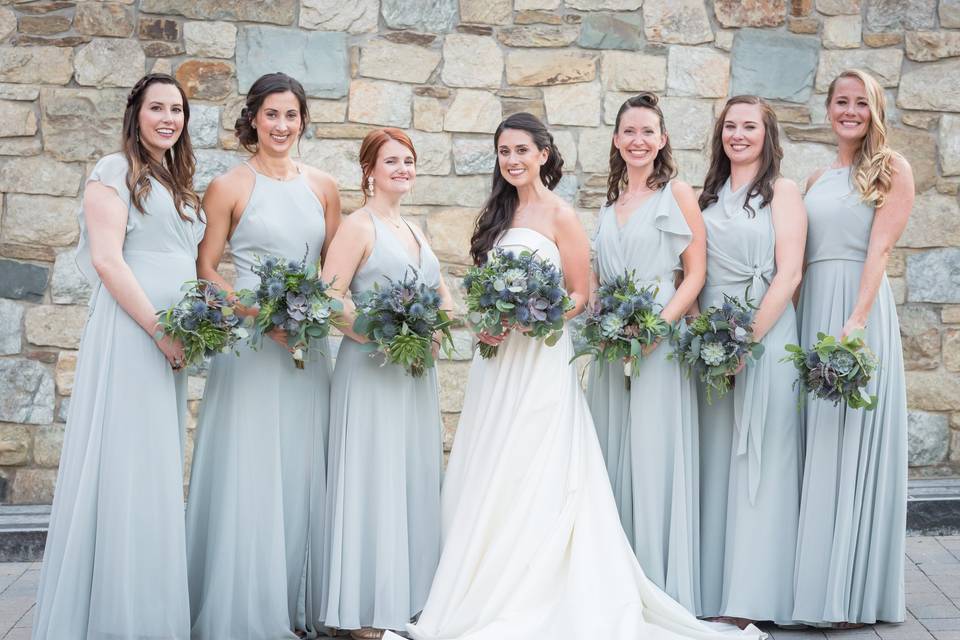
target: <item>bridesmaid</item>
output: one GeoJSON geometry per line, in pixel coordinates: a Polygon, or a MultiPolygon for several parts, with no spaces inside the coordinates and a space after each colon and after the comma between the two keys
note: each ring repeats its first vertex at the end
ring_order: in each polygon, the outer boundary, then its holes
{"type": "MultiPolygon", "coordinates": [[[[663,343],[647,350],[628,390],[620,362],[596,367],[591,376],[587,395],[625,532],[647,577],[693,613],[699,611],[699,565],[697,404],[694,383],[683,375],[677,362],[666,360],[671,346],[663,343]]],[[[644,92],[627,100],[618,111],[612,143],[606,205],[601,208],[595,239],[596,269],[594,286],[631,271],[640,286],[657,286],[657,302],[663,305],[662,318],[673,324],[695,301],[705,279],[705,230],[692,187],[674,178],[676,171],[662,113],[656,95],[644,92]]]]}
{"type": "MultiPolygon", "coordinates": [[[[314,590],[320,596],[319,619],[329,627],[349,630],[353,638],[380,638],[384,629],[401,630],[424,606],[439,557],[442,441],[436,369],[431,369],[421,378],[412,378],[399,366],[386,365],[360,348],[365,339],[352,331],[352,304],[346,298],[344,338],[338,354],[331,394],[328,488],[325,514],[312,526],[324,528],[326,572],[322,584],[314,590]]],[[[420,230],[401,216],[401,200],[412,188],[416,173],[416,153],[408,136],[398,129],[386,128],[368,133],[360,148],[364,206],[347,218],[331,247],[323,271],[323,280],[333,283],[331,294],[341,298],[371,289],[374,284],[401,279],[412,270],[426,285],[438,289],[445,309],[452,309],[452,300],[440,273],[440,264],[420,230]]]]}
{"type": "Polygon", "coordinates": [[[865,328],[866,341],[881,363],[868,391],[878,396],[879,404],[874,411],[855,410],[807,397],[805,404],[805,452],[796,566],[796,603],[792,617],[799,622],[847,627],[883,621],[900,622],[905,616],[903,558],[905,542],[907,460],[907,418],[902,350],[894,297],[884,271],[890,254],[907,223],[914,200],[914,186],[910,164],[886,144],[885,94],[876,80],[861,70],[847,70],[829,85],[826,112],[839,146],[836,162],[808,178],[805,202],[809,217],[805,273],[798,304],[800,344],[809,349],[819,331],[841,337],[865,328]]]}
{"type": "Polygon", "coordinates": [[[700,309],[724,304],[724,293],[758,305],[753,326],[755,336],[765,347],[765,355],[739,371],[733,392],[708,404],[702,388],[699,403],[700,445],[701,603],[703,616],[731,618],[741,626],[756,620],[772,620],[780,624],[791,624],[793,608],[793,565],[799,507],[800,429],[794,365],[779,361],[785,351],[784,344],[797,344],[797,327],[792,298],[800,281],[806,232],[806,216],[798,185],[778,175],[782,156],[775,113],[762,99],[754,96],[736,96],[728,101],[713,130],[711,163],[699,201],[707,231],[707,282],[699,298],[700,309]]]}
{"type": "MultiPolygon", "coordinates": [[[[213,358],[198,424],[187,514],[187,541],[193,638],[284,638],[307,630],[304,574],[307,569],[309,510],[318,501],[322,501],[330,376],[325,344],[315,346],[304,370],[295,369],[283,332],[277,329],[257,352],[243,345],[239,358],[226,353],[213,358]]],[[[335,182],[329,175],[293,160],[290,153],[310,120],[302,84],[283,73],[263,75],[251,87],[236,126],[236,136],[253,157],[211,182],[202,201],[209,225],[197,259],[197,275],[233,291],[217,270],[228,240],[237,270],[236,288],[257,288],[260,279],[250,271],[258,256],[273,255],[285,260],[318,262],[340,223],[340,204],[335,182]]]]}
{"type": "Polygon", "coordinates": [[[167,74],[150,74],[138,81],[129,94],[122,124],[122,151],[101,158],[89,176],[83,198],[78,266],[95,287],[84,332],[41,574],[32,635],[33,639],[159,638],[185,640],[190,636],[183,520],[183,441],[186,423],[186,377],[182,372],[183,346],[158,331],[155,312],[179,301],[183,282],[196,279],[195,261],[204,226],[198,214],[199,200],[192,186],[195,164],[188,132],[189,106],[181,86],[167,74]]]}

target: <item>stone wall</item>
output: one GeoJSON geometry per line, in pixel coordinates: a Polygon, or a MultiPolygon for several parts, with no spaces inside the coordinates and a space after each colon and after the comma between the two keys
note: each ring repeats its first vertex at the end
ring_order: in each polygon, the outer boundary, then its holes
{"type": "MultiPolygon", "coordinates": [[[[888,269],[900,306],[909,391],[911,464],[914,475],[944,475],[960,470],[960,169],[960,0],[327,0],[0,0],[0,468],[0,502],[47,502],[51,497],[89,290],[74,266],[72,253],[78,234],[75,214],[83,180],[98,157],[117,148],[120,120],[128,88],[147,70],[175,73],[191,96],[199,188],[240,159],[231,129],[246,90],[261,73],[282,70],[302,80],[310,95],[313,122],[299,148],[302,159],[337,176],[347,212],[358,206],[357,154],[361,137],[374,126],[391,125],[409,130],[420,153],[419,178],[406,210],[427,232],[454,288],[465,268],[472,219],[486,194],[494,158],[490,135],[503,116],[525,109],[547,120],[565,157],[566,175],[558,190],[577,207],[589,228],[602,198],[612,120],[621,101],[632,92],[649,89],[660,93],[683,180],[702,185],[711,120],[728,94],[759,93],[774,101],[783,126],[786,176],[799,180],[834,157],[823,104],[825,88],[838,71],[854,65],[872,72],[888,90],[893,144],[911,160],[919,193],[913,216],[888,269]]],[[[468,362],[441,362],[442,406],[449,437],[462,400],[468,362]]],[[[193,413],[203,391],[203,377],[191,376],[193,413]]],[[[457,340],[469,351],[469,336],[461,331],[457,340]]]]}

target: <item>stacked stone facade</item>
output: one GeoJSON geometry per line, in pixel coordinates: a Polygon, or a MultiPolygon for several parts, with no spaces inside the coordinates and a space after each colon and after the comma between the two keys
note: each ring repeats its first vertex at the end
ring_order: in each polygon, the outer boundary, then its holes
{"type": "MultiPolygon", "coordinates": [[[[887,269],[900,306],[910,406],[910,461],[913,475],[946,475],[960,471],[960,47],[960,0],[117,0],[0,0],[0,502],[31,503],[51,500],[89,290],[72,261],[79,230],[75,216],[84,180],[97,158],[118,148],[120,123],[128,88],[147,70],[174,73],[191,97],[191,132],[198,159],[197,189],[243,158],[231,130],[249,85],[262,73],[282,70],[302,80],[310,96],[311,124],[298,148],[301,159],[336,176],[347,212],[359,206],[357,153],[362,136],[379,125],[408,129],[420,155],[417,181],[406,212],[425,229],[455,290],[468,262],[467,247],[474,217],[487,192],[494,160],[491,135],[501,118],[516,111],[531,111],[549,124],[565,159],[565,176],[557,190],[576,207],[589,229],[603,197],[612,122],[620,102],[635,91],[652,90],[660,94],[682,179],[698,187],[705,173],[712,120],[728,94],[757,92],[773,101],[783,127],[784,174],[799,181],[835,157],[823,102],[829,81],[842,69],[855,66],[873,73],[888,91],[892,144],[913,163],[918,194],[912,219],[887,269]]],[[[462,329],[457,335],[462,355],[440,363],[442,409],[450,440],[463,396],[471,337],[462,329]]],[[[191,411],[195,414],[203,389],[202,371],[191,377],[191,411]]]]}

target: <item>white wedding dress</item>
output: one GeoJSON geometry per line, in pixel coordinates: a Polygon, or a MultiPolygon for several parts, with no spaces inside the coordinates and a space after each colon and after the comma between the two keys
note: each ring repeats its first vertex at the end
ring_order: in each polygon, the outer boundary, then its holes
{"type": "MultiPolygon", "coordinates": [[[[442,555],[426,605],[416,625],[408,625],[408,635],[416,640],[516,640],[543,637],[663,640],[735,638],[759,639],[765,635],[752,626],[745,630],[700,621],[646,579],[622,529],[596,433],[571,360],[574,351],[567,331],[553,347],[515,333],[500,345],[497,357],[487,360],[475,356],[471,369],[463,409],[442,492],[442,555]]],[[[498,246],[517,250],[528,249],[560,266],[559,248],[549,239],[528,228],[512,228],[503,235],[498,246]]],[[[400,638],[388,632],[385,638],[400,638]]]]}

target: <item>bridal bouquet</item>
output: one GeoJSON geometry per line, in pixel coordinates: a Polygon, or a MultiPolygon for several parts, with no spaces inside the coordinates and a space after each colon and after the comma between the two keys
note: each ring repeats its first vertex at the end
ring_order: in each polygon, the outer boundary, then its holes
{"type": "Polygon", "coordinates": [[[237,341],[246,337],[248,333],[228,300],[225,292],[213,283],[203,280],[185,282],[181,290],[185,292],[183,298],[174,306],[157,314],[159,331],[178,340],[183,344],[185,365],[199,364],[204,358],[218,353],[231,351],[237,341]]]}
{"type": "Polygon", "coordinates": [[[712,401],[712,393],[716,392],[718,397],[723,397],[732,386],[732,375],[738,368],[742,358],[758,359],[763,353],[765,347],[760,343],[753,340],[753,309],[748,300],[745,306],[737,298],[724,295],[725,302],[721,306],[708,308],[689,324],[686,330],[672,338],[676,346],[670,357],[677,360],[689,376],[693,372],[705,384],[708,403],[712,401]]]}
{"type": "MultiPolygon", "coordinates": [[[[476,332],[485,332],[493,336],[501,335],[511,326],[521,327],[528,336],[543,340],[546,345],[554,345],[562,335],[564,313],[573,307],[573,303],[562,286],[561,275],[556,266],[526,250],[518,254],[496,247],[484,265],[471,268],[465,276],[463,282],[467,295],[468,320],[476,332]]],[[[483,358],[495,357],[498,346],[479,343],[479,350],[483,358]]]]}
{"type": "Polygon", "coordinates": [[[878,366],[877,358],[865,344],[863,331],[858,329],[840,341],[822,332],[817,333],[818,342],[809,350],[804,350],[798,345],[784,345],[788,353],[781,361],[791,361],[800,373],[796,383],[804,392],[812,393],[815,397],[832,401],[835,406],[843,402],[850,408],[873,410],[877,404],[877,395],[865,395],[865,389],[878,366]]]}
{"type": "Polygon", "coordinates": [[[596,302],[588,312],[580,334],[586,345],[577,352],[575,356],[590,355],[597,361],[611,362],[622,361],[628,387],[630,378],[636,371],[643,348],[670,334],[670,325],[660,317],[655,300],[657,289],[653,287],[638,288],[631,273],[626,273],[603,285],[596,290],[596,302]]]}
{"type": "Polygon", "coordinates": [[[415,273],[409,272],[401,281],[388,280],[388,285],[383,287],[376,283],[372,289],[355,296],[356,316],[353,328],[355,332],[369,339],[368,347],[371,351],[383,353],[386,357],[384,364],[389,363],[402,365],[413,377],[419,377],[435,364],[432,349],[433,336],[436,331],[441,333],[441,345],[447,354],[452,351],[451,320],[446,312],[438,307],[441,301],[438,292],[422,283],[418,283],[415,273]]]}
{"type": "Polygon", "coordinates": [[[335,314],[343,309],[341,302],[330,297],[326,290],[330,287],[318,277],[316,265],[306,263],[306,255],[302,260],[284,263],[274,256],[258,257],[257,264],[251,269],[260,279],[260,285],[255,291],[243,290],[236,293],[244,305],[259,307],[254,323],[255,330],[251,340],[255,347],[260,345],[264,335],[276,327],[287,333],[287,340],[297,369],[303,369],[310,341],[327,337],[335,314]]]}

